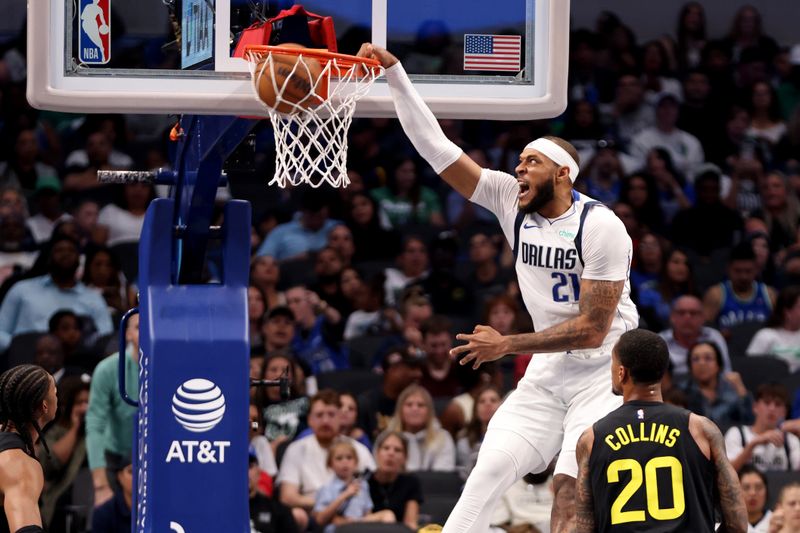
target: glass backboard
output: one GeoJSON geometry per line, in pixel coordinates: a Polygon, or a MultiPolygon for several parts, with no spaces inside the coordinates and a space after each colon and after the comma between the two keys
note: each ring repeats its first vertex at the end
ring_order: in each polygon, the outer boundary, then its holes
{"type": "MultiPolygon", "coordinates": [[[[103,112],[264,115],[253,93],[246,60],[231,55],[244,28],[292,6],[292,1],[259,3],[255,0],[29,0],[28,50],[28,99],[36,108],[78,112],[103,112]]],[[[354,54],[362,42],[370,41],[385,46],[400,58],[422,96],[439,118],[514,119],[543,118],[559,114],[566,104],[569,0],[503,0],[500,4],[483,0],[308,0],[302,3],[307,11],[333,17],[339,52],[354,54]]],[[[387,85],[381,80],[358,105],[356,116],[395,116],[387,85]]]]}

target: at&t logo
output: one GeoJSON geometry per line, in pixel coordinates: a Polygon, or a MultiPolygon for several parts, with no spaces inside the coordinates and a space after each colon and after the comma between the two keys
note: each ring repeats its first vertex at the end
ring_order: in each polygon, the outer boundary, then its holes
{"type": "MultiPolygon", "coordinates": [[[[225,412],[225,398],[219,387],[210,380],[198,378],[185,381],[177,390],[172,399],[172,411],[177,422],[185,429],[193,433],[203,433],[211,430],[223,419],[225,412]]],[[[230,441],[186,440],[174,440],[171,444],[166,457],[167,464],[173,461],[183,463],[225,463],[225,450],[230,446],[230,441]]]]}
{"type": "Polygon", "coordinates": [[[211,430],[222,420],[225,412],[225,399],[219,387],[209,380],[197,378],[188,380],[181,385],[173,396],[172,403],[172,410],[179,424],[189,431],[199,433],[211,430]]]}

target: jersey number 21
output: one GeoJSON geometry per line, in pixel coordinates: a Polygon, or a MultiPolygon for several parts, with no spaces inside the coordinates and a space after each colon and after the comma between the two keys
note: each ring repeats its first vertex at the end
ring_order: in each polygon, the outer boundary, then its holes
{"type": "Polygon", "coordinates": [[[574,302],[578,301],[580,294],[580,279],[578,275],[574,273],[552,272],[551,276],[555,283],[552,289],[553,301],[561,303],[573,301],[574,302]]]}

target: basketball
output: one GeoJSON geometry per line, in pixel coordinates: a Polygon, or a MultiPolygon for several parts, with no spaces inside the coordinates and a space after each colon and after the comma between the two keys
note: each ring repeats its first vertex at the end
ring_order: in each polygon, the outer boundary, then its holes
{"type": "MultiPolygon", "coordinates": [[[[292,54],[273,53],[260,61],[256,66],[257,84],[259,98],[268,106],[282,113],[291,114],[298,111],[294,104],[306,109],[315,107],[322,102],[322,97],[317,94],[325,92],[316,84],[322,70],[319,60],[312,59],[292,54]],[[315,93],[315,85],[319,89],[315,93]]],[[[290,48],[305,48],[300,45],[292,44],[284,44],[278,46],[290,48]]]]}
{"type": "Polygon", "coordinates": [[[106,24],[102,24],[99,28],[98,30],[101,35],[105,35],[109,33],[109,26],[106,24]]]}

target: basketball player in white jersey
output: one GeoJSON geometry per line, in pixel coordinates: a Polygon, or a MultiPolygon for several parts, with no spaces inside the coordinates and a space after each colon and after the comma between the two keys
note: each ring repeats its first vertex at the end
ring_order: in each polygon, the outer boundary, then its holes
{"type": "Polygon", "coordinates": [[[622,403],[612,394],[609,367],[612,346],[621,334],[638,326],[638,315],[629,295],[629,273],[632,245],[621,221],[609,209],[572,189],[579,170],[578,155],[570,143],[552,136],[534,140],[522,151],[515,175],[481,168],[445,136],[431,112],[414,89],[397,58],[381,48],[366,43],[359,54],[381,60],[401,125],[419,153],[447,183],[468,199],[494,212],[515,253],[517,277],[526,306],[533,319],[535,333],[503,336],[488,326],[477,326],[472,334],[457,335],[468,343],[452,350],[452,355],[477,368],[481,363],[496,360],[509,353],[534,353],[524,378],[492,418],[476,464],[457,504],[444,527],[444,533],[486,532],[495,503],[514,482],[530,472],[542,472],[560,450],[554,481],[555,495],[551,524],[553,533],[574,529],[575,479],[578,471],[575,455],[576,443],[582,431],[622,403]]]}

